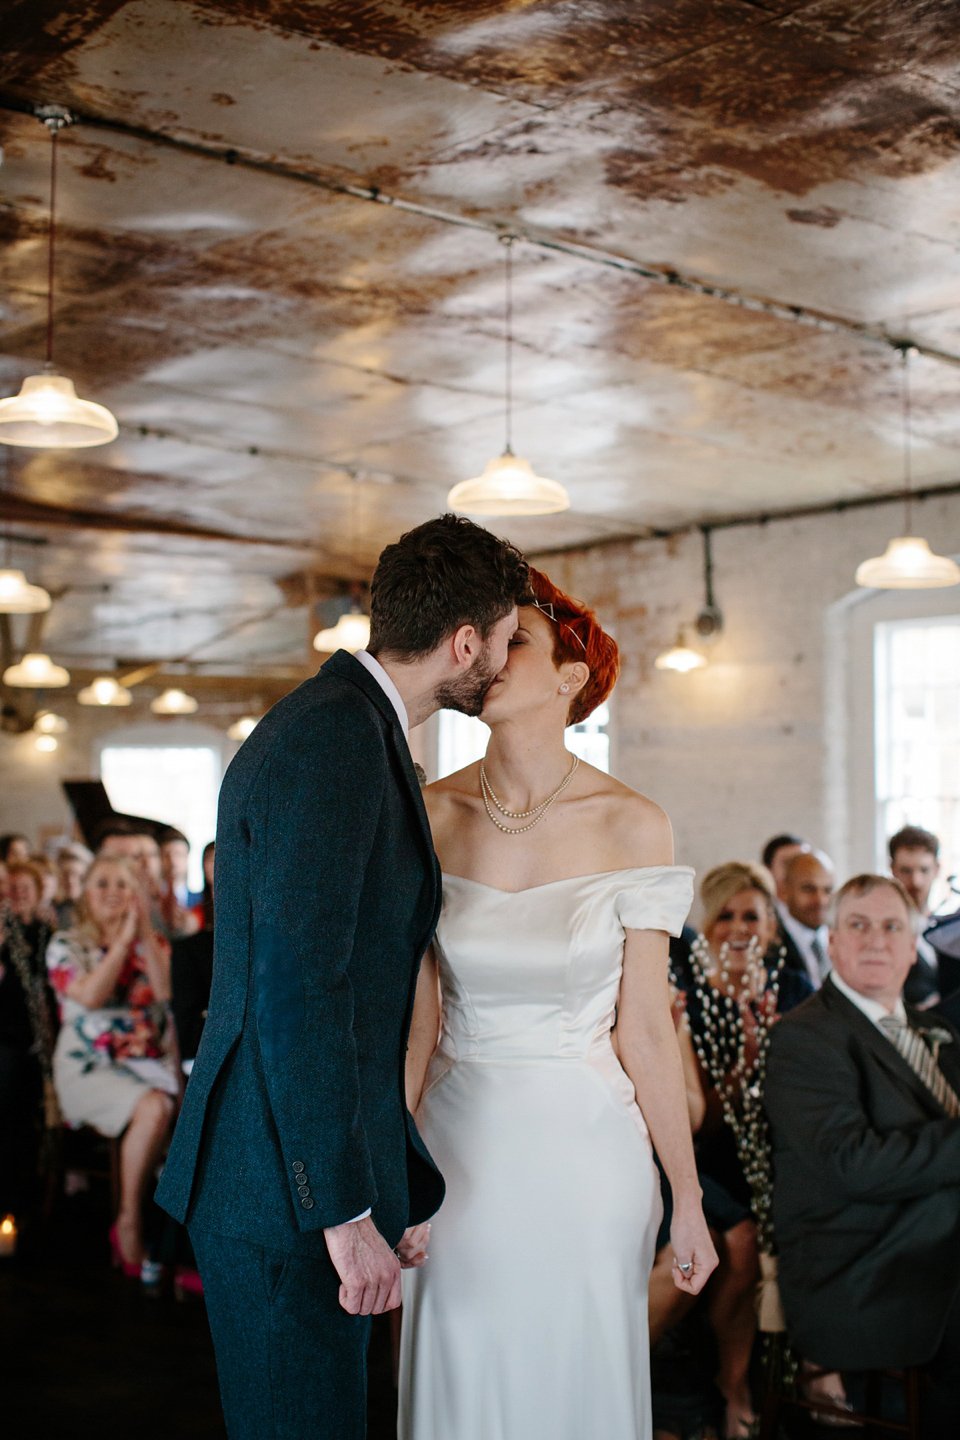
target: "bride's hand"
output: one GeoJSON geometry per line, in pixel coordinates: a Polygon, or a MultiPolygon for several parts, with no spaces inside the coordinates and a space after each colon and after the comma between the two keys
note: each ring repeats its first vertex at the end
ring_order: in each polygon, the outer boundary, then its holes
{"type": "Polygon", "coordinates": [[[693,1295],[700,1293],[718,1263],[718,1257],[700,1206],[690,1216],[682,1216],[675,1213],[671,1227],[671,1243],[674,1253],[672,1272],[675,1285],[680,1290],[693,1295]],[[690,1266],[690,1270],[681,1270],[681,1262],[690,1266]]]}
{"type": "Polygon", "coordinates": [[[431,1231],[431,1226],[429,1222],[425,1222],[419,1225],[407,1228],[399,1244],[396,1251],[403,1269],[421,1267],[428,1258],[426,1249],[431,1231]]]}

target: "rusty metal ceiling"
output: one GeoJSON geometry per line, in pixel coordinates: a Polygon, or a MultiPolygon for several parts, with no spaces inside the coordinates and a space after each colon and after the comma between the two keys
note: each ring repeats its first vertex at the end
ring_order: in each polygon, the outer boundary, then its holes
{"type": "Polygon", "coordinates": [[[75,664],[187,656],[211,668],[303,664],[303,592],[275,581],[310,568],[322,587],[367,574],[382,544],[442,508],[447,490],[503,448],[502,232],[515,233],[515,449],[570,490],[571,512],[499,526],[530,550],[898,489],[901,468],[898,355],[885,340],[915,340],[915,471],[919,485],[951,485],[960,474],[960,6],[951,3],[755,0],[420,0],[244,0],[221,4],[167,0],[21,1],[4,7],[0,221],[4,234],[0,390],[11,394],[42,357],[48,140],[30,107],[58,101],[80,117],[62,136],[56,358],[84,395],[110,405],[122,427],[113,445],[83,452],[4,451],[0,488],[9,533],[23,537],[16,561],[51,586],[73,586],[50,620],[49,645],[75,664]]]}

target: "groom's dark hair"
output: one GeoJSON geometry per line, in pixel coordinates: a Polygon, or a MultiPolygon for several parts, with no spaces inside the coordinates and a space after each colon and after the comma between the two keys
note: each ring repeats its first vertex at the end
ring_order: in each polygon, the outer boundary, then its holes
{"type": "Polygon", "coordinates": [[[417,527],[383,550],[371,583],[371,633],[368,649],[372,655],[387,653],[402,661],[416,661],[436,649],[461,626],[469,624],[485,639],[493,627],[517,604],[532,603],[527,563],[518,549],[465,518],[448,512],[417,527]]]}

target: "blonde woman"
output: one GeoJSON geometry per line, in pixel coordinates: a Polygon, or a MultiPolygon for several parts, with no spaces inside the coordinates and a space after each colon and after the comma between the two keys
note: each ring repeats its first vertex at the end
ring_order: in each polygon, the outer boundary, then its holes
{"type": "Polygon", "coordinates": [[[178,1082],[164,1052],[164,1007],[170,996],[169,947],[150,928],[146,899],[128,862],[116,856],[96,859],[88,872],[77,907],[74,927],[54,934],[47,951],[47,968],[59,1001],[62,1026],[54,1054],[54,1080],[63,1117],[72,1128],[87,1125],[108,1137],[122,1136],[120,1206],[110,1237],[115,1260],[130,1275],[138,1275],[144,1256],[141,1209],[146,1183],[163,1150],[172,1117],[178,1082]]]}

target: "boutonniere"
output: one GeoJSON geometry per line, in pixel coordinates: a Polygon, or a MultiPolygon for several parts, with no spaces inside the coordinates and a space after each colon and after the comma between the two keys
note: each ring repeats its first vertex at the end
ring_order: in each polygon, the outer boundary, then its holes
{"type": "Polygon", "coordinates": [[[935,1063],[939,1062],[939,1052],[942,1045],[953,1043],[953,1036],[949,1030],[939,1026],[920,1027],[925,1040],[932,1052],[935,1063]]]}

